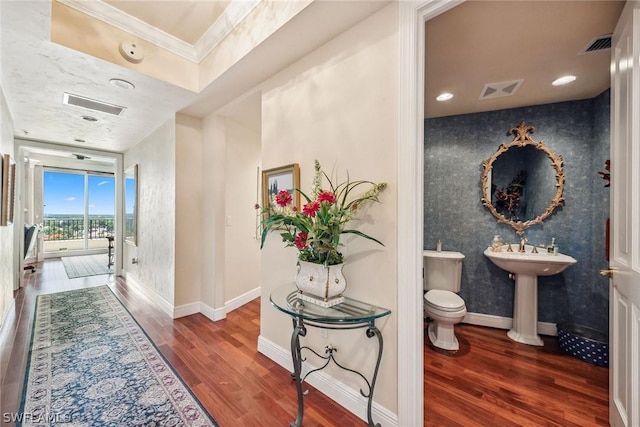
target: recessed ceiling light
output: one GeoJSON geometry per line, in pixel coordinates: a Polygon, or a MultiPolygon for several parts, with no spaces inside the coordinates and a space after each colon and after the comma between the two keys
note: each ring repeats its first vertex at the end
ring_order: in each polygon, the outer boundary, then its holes
{"type": "Polygon", "coordinates": [[[572,82],[576,80],[576,76],[572,75],[568,75],[559,78],[553,81],[552,84],[554,86],[558,86],[567,84],[572,82]]]}
{"type": "Polygon", "coordinates": [[[80,117],[83,118],[81,119],[91,122],[96,122],[98,119],[92,116],[84,115],[80,117]]]}
{"type": "Polygon", "coordinates": [[[446,92],[437,96],[436,99],[438,101],[447,101],[453,98],[454,96],[453,94],[446,92]]]}
{"type": "Polygon", "coordinates": [[[114,78],[109,80],[109,83],[113,86],[117,87],[121,89],[130,90],[128,89],[133,89],[136,87],[130,82],[122,79],[114,78]]]}

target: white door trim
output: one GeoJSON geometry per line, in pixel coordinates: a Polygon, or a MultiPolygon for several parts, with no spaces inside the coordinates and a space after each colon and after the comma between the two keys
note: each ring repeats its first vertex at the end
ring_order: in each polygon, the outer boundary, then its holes
{"type": "Polygon", "coordinates": [[[399,57],[398,160],[398,270],[397,274],[398,298],[398,426],[414,426],[423,425],[423,335],[422,282],[423,217],[424,145],[424,62],[425,57],[424,36],[424,22],[460,4],[464,0],[429,0],[425,1],[399,1],[399,57]]]}

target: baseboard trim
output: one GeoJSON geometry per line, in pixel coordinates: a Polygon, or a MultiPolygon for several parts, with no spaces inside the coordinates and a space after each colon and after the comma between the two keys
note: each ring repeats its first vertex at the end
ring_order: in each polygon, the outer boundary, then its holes
{"type": "MultiPolygon", "coordinates": [[[[501,329],[511,329],[513,322],[512,318],[478,313],[467,313],[462,321],[464,323],[501,329]]],[[[557,327],[555,323],[545,322],[538,322],[537,326],[538,328],[538,333],[542,335],[557,336],[557,327]]]]}
{"type": "Polygon", "coordinates": [[[230,300],[225,302],[225,312],[228,313],[232,311],[261,296],[261,286],[254,289],[230,300]]]}
{"type": "Polygon", "coordinates": [[[190,303],[177,306],[173,307],[173,314],[172,316],[174,319],[194,314],[201,312],[201,302],[193,302],[195,303],[190,303]]]}
{"type": "MultiPolygon", "coordinates": [[[[5,311],[0,319],[0,337],[2,337],[2,335],[6,329],[5,326],[9,317],[10,313],[15,312],[15,298],[12,297],[10,302],[5,311]]],[[[8,341],[3,341],[6,342],[8,341]]]]}
{"type": "Polygon", "coordinates": [[[173,316],[174,310],[174,306],[170,303],[153,289],[143,285],[139,282],[130,274],[126,272],[125,276],[127,284],[132,286],[148,298],[160,308],[164,312],[170,316],[173,316]]]}
{"type": "MultiPolygon", "coordinates": [[[[349,387],[342,383],[336,380],[325,372],[319,371],[308,377],[305,381],[349,411],[367,423],[367,399],[362,396],[359,391],[349,387]]],[[[293,368],[290,350],[284,348],[277,345],[271,341],[260,335],[258,339],[258,351],[266,356],[290,372],[293,368]]],[[[398,415],[373,401],[372,405],[372,417],[375,422],[385,426],[394,427],[398,426],[398,415]]],[[[317,368],[306,362],[303,365],[302,375],[304,375],[312,369],[317,368]]],[[[296,415],[292,413],[292,418],[296,415]]]]}
{"type": "Polygon", "coordinates": [[[226,316],[226,311],[225,307],[220,308],[216,309],[204,303],[200,302],[200,312],[206,317],[215,322],[224,319],[226,316]]]}
{"type": "Polygon", "coordinates": [[[225,318],[226,314],[240,307],[258,297],[260,297],[261,288],[259,287],[226,302],[224,307],[216,309],[200,301],[173,307],[173,319],[199,313],[201,313],[212,321],[217,321],[225,318]]]}

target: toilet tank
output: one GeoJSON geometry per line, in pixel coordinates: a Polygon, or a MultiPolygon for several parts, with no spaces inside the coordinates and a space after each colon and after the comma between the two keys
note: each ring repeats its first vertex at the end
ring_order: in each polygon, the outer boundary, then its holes
{"type": "Polygon", "coordinates": [[[423,250],[424,290],[438,289],[451,291],[456,293],[460,291],[463,254],[459,252],[449,251],[443,251],[423,250]]]}

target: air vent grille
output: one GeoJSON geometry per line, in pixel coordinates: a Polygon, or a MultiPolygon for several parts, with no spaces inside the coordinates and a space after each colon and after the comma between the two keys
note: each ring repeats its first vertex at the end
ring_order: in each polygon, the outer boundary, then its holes
{"type": "Polygon", "coordinates": [[[63,104],[72,105],[95,111],[98,111],[114,115],[120,115],[125,108],[121,106],[100,101],[84,97],[67,93],[64,93],[63,104]]]}
{"type": "Polygon", "coordinates": [[[479,97],[480,100],[487,99],[509,96],[513,95],[523,83],[524,79],[519,79],[521,80],[516,80],[503,82],[486,84],[482,90],[479,97]]]}
{"type": "Polygon", "coordinates": [[[585,54],[600,51],[607,50],[611,48],[611,34],[599,36],[591,40],[586,46],[579,54],[585,54]]]}

